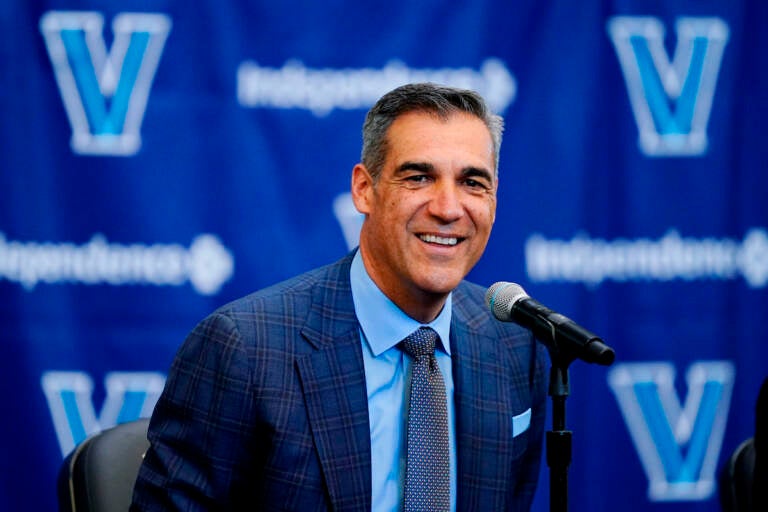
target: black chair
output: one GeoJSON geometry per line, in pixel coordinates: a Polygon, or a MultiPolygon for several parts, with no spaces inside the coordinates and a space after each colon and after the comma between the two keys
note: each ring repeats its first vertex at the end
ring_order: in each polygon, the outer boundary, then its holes
{"type": "Polygon", "coordinates": [[[755,435],[740,444],[728,459],[719,476],[718,488],[721,507],[724,512],[768,512],[768,377],[763,382],[759,393],[756,408],[755,435]]]}
{"type": "Polygon", "coordinates": [[[720,475],[719,490],[721,507],[724,512],[753,512],[753,492],[756,454],[754,438],[749,438],[741,443],[730,456],[720,475]]]}
{"type": "Polygon", "coordinates": [[[140,419],[130,422],[124,423],[103,431],[88,438],[81,443],[65,458],[58,475],[57,490],[60,511],[73,512],[128,512],[137,475],[145,453],[149,445],[146,436],[149,419],[140,419]]]}

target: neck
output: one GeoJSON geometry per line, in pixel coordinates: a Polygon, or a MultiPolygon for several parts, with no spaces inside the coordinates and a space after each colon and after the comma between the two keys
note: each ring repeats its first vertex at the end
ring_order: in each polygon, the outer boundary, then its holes
{"type": "Polygon", "coordinates": [[[435,320],[442,310],[447,299],[447,295],[432,296],[428,297],[416,298],[412,294],[404,293],[402,297],[391,296],[387,291],[382,290],[397,306],[409,316],[421,323],[425,324],[435,320]]]}
{"type": "Polygon", "coordinates": [[[361,249],[361,255],[367,274],[382,293],[407,315],[417,321],[424,324],[431,322],[439,315],[446,303],[449,293],[433,293],[427,292],[413,285],[399,286],[388,285],[386,280],[380,277],[369,262],[365,251],[361,249]]]}

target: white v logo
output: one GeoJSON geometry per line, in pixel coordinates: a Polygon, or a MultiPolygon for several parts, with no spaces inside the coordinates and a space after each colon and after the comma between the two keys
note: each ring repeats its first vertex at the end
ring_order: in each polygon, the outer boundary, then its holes
{"type": "Polygon", "coordinates": [[[723,52],[729,36],[728,26],[720,18],[681,18],[676,22],[677,45],[671,62],[664,47],[664,26],[658,19],[647,17],[622,17],[611,18],[608,23],[608,31],[617,52],[625,78],[633,110],[640,133],[639,144],[642,151],[648,156],[692,156],[704,154],[707,147],[706,130],[723,52]]]}
{"type": "Polygon", "coordinates": [[[93,384],[89,375],[81,372],[44,372],[41,382],[52,417],[62,454],[66,456],[85,438],[102,430],[123,422],[150,416],[164,386],[165,376],[159,373],[143,372],[128,373],[120,372],[108,373],[105,378],[106,396],[98,419],[92,400],[93,384]]]}
{"type": "Polygon", "coordinates": [[[170,18],[161,14],[119,14],[113,21],[114,42],[108,53],[103,36],[103,18],[99,12],[50,11],[41,18],[40,25],[73,132],[72,147],[76,153],[91,154],[132,155],[140,148],[140,127],[153,78],[171,25],[170,18]]]}
{"type": "Polygon", "coordinates": [[[649,481],[649,499],[656,501],[683,500],[704,500],[712,495],[716,487],[715,473],[728,413],[734,376],[733,364],[723,361],[694,363],[687,372],[688,394],[682,406],[674,386],[675,367],[668,363],[639,363],[618,365],[609,372],[609,384],[617,399],[649,481]]]}

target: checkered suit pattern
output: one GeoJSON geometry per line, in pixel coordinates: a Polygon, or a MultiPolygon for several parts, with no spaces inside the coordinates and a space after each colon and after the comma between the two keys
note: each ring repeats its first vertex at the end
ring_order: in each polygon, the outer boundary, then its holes
{"type": "MultiPolygon", "coordinates": [[[[177,354],[148,430],[151,444],[137,482],[131,511],[200,510],[230,510],[365,511],[371,508],[370,436],[361,342],[348,282],[352,253],[340,261],[253,294],[220,308],[193,329],[177,354]]],[[[454,293],[451,342],[455,392],[458,453],[458,510],[527,510],[530,506],[539,470],[546,398],[545,353],[525,330],[495,321],[483,305],[483,288],[463,282],[454,293]],[[512,417],[529,408],[533,410],[530,429],[518,436],[512,430],[512,417]]]]}

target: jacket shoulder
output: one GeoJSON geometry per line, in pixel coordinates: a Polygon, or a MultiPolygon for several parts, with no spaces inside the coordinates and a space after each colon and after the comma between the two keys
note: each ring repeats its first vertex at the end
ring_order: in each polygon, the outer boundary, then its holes
{"type": "Polygon", "coordinates": [[[295,304],[305,302],[309,305],[313,296],[318,293],[334,296],[350,289],[349,280],[349,271],[352,259],[353,252],[333,263],[319,267],[246,295],[220,307],[211,314],[215,315],[220,314],[230,315],[245,312],[253,313],[259,311],[282,310],[287,308],[289,304],[295,304]]]}
{"type": "Polygon", "coordinates": [[[469,329],[497,339],[514,339],[528,343],[532,342],[532,335],[529,330],[511,322],[503,322],[495,318],[485,302],[486,288],[468,281],[462,281],[453,293],[453,311],[459,321],[467,325],[469,329]]]}

